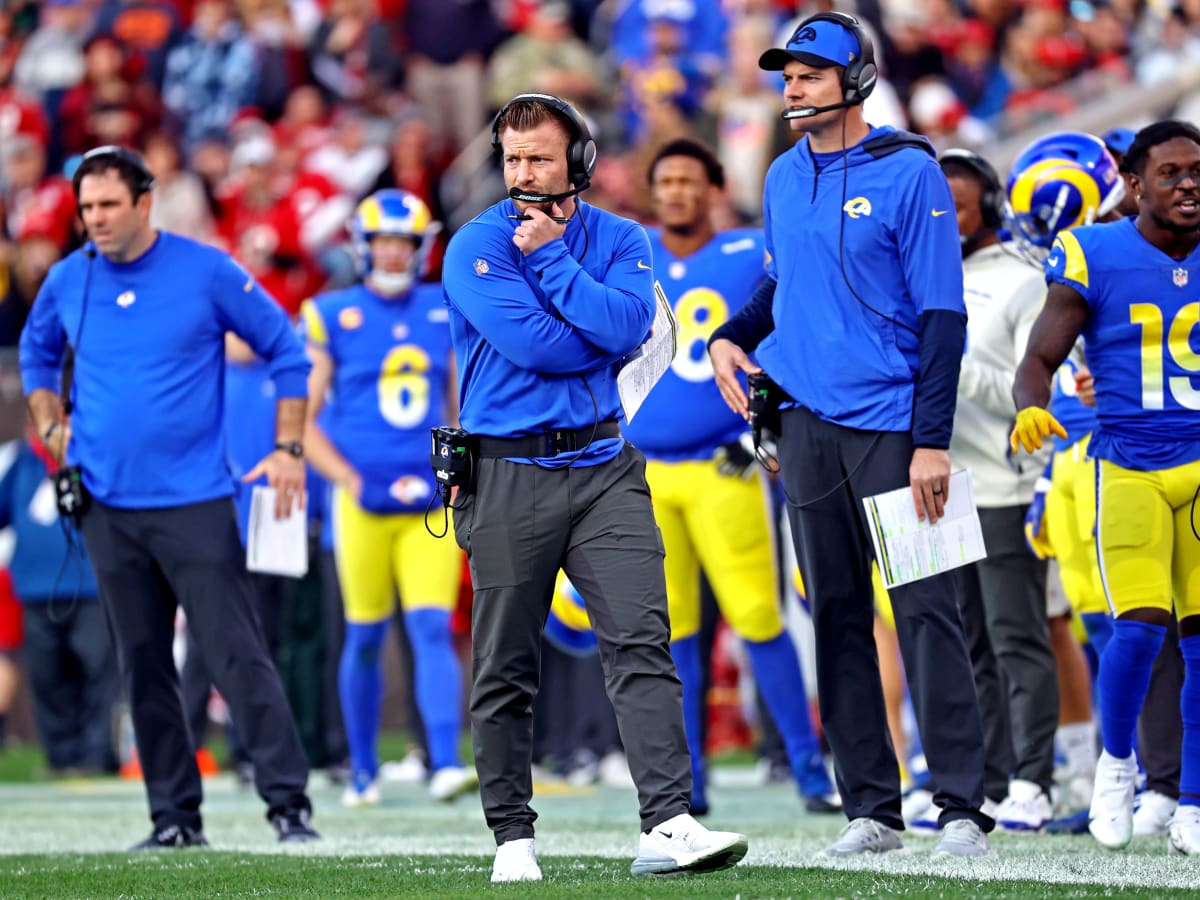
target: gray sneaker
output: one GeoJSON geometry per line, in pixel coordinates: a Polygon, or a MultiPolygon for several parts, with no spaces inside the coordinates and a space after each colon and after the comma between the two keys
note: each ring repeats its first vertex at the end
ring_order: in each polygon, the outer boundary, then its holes
{"type": "Polygon", "coordinates": [[[869,818],[862,817],[851,820],[844,828],[835,842],[821,851],[818,855],[828,857],[837,857],[871,853],[905,852],[898,832],[880,822],[869,818]]]}
{"type": "Polygon", "coordinates": [[[941,837],[935,846],[932,855],[935,858],[964,857],[989,857],[995,855],[985,834],[977,823],[969,819],[957,819],[947,824],[943,829],[941,837]]]}

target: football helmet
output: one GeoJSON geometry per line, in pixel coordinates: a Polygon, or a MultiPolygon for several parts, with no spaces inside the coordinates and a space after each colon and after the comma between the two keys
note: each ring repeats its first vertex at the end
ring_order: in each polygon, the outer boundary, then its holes
{"type": "Polygon", "coordinates": [[[360,276],[385,293],[392,294],[407,290],[425,264],[433,239],[440,230],[440,223],[435,221],[427,205],[415,195],[399,189],[383,189],[372,194],[360,202],[350,223],[351,238],[356,263],[360,276]],[[381,234],[410,238],[418,245],[407,271],[402,273],[389,273],[376,270],[373,262],[370,241],[381,234]]]}
{"type": "Polygon", "coordinates": [[[585,604],[581,596],[566,576],[560,573],[555,588],[551,607],[544,633],[551,644],[561,651],[578,656],[588,656],[598,652],[598,642],[589,621],[585,604]]]}
{"type": "Polygon", "coordinates": [[[1085,133],[1072,132],[1051,134],[1037,140],[1025,148],[1011,167],[1006,186],[1005,223],[1021,252],[1039,264],[1044,260],[1058,232],[1096,221],[1115,209],[1124,197],[1125,187],[1116,162],[1100,139],[1085,133]]]}

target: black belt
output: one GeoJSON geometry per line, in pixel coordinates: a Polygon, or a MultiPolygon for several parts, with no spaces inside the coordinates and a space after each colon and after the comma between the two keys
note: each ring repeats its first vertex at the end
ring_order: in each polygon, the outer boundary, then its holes
{"type": "Polygon", "coordinates": [[[480,458],[533,458],[552,457],[561,453],[578,451],[592,441],[620,437],[620,430],[617,421],[610,420],[578,429],[563,429],[549,430],[540,434],[511,438],[501,438],[477,435],[480,458]]]}

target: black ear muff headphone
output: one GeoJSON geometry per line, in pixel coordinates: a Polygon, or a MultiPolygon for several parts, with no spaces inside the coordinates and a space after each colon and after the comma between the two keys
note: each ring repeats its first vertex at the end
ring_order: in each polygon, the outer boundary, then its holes
{"type": "Polygon", "coordinates": [[[114,145],[104,145],[90,150],[84,154],[73,176],[72,183],[75,198],[78,205],[82,179],[85,174],[94,173],[98,169],[88,164],[97,161],[101,161],[114,167],[131,170],[134,176],[134,182],[132,189],[134,202],[142,195],[153,189],[155,179],[142,157],[133,150],[114,145]]]}
{"type": "Polygon", "coordinates": [[[817,21],[827,21],[838,25],[851,33],[859,44],[859,55],[843,70],[842,83],[844,101],[851,105],[861,104],[873,90],[878,80],[878,69],[876,64],[873,44],[868,34],[857,18],[843,12],[829,11],[814,14],[800,23],[793,35],[793,42],[805,26],[817,21]]]}
{"type": "Polygon", "coordinates": [[[505,114],[513,104],[521,102],[538,102],[553,109],[567,125],[570,132],[570,141],[567,151],[568,177],[573,187],[582,189],[589,183],[595,171],[598,151],[586,122],[570,104],[555,96],[541,93],[526,93],[517,96],[504,105],[492,120],[491,145],[496,152],[501,151],[500,123],[505,114]]]}
{"type": "Polygon", "coordinates": [[[993,166],[982,156],[970,150],[959,148],[952,148],[943,152],[939,158],[939,162],[943,167],[948,163],[959,164],[970,170],[981,184],[980,208],[984,226],[990,229],[998,229],[1003,225],[1005,200],[1004,190],[993,166]]]}

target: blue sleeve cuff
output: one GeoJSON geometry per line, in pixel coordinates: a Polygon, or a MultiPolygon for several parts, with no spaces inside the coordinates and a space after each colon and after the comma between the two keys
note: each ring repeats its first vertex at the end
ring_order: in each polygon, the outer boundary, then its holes
{"type": "Polygon", "coordinates": [[[280,399],[287,398],[296,398],[307,397],[307,370],[298,368],[289,368],[271,375],[274,382],[276,397],[280,399]]]}
{"type": "Polygon", "coordinates": [[[914,448],[949,449],[957,398],[957,387],[966,335],[966,315],[949,310],[933,309],[925,312],[920,316],[919,366],[914,395],[912,435],[914,448]]]}
{"type": "Polygon", "coordinates": [[[44,389],[57,393],[60,389],[60,371],[54,367],[28,367],[21,370],[22,382],[25,396],[32,394],[35,390],[44,389]]]}
{"type": "Polygon", "coordinates": [[[558,238],[539,247],[526,257],[527,262],[540,276],[541,271],[564,256],[570,256],[566,244],[562,239],[558,238]]]}

